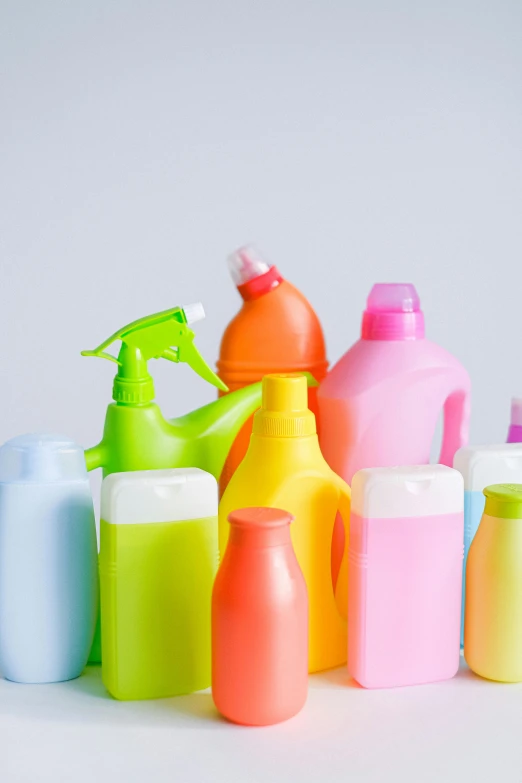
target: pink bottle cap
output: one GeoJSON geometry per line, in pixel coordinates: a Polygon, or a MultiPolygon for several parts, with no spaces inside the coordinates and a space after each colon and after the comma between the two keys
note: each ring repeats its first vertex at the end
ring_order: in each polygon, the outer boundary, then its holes
{"type": "Polygon", "coordinates": [[[425,335],[424,317],[420,307],[420,300],[413,284],[405,283],[378,283],[373,286],[367,301],[367,307],[363,314],[362,327],[362,338],[368,340],[382,340],[393,341],[423,339],[425,335]]]}
{"type": "Polygon", "coordinates": [[[522,426],[522,398],[512,398],[511,405],[511,424],[517,426],[522,426]]]}

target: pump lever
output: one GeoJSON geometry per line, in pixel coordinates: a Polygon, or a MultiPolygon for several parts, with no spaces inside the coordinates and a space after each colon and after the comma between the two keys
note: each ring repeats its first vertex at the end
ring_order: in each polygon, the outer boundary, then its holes
{"type": "Polygon", "coordinates": [[[227,392],[229,389],[223,382],[210,368],[207,364],[194,343],[190,340],[182,343],[180,346],[166,349],[161,356],[164,358],[177,363],[181,362],[188,363],[199,376],[222,391],[227,392]]]}

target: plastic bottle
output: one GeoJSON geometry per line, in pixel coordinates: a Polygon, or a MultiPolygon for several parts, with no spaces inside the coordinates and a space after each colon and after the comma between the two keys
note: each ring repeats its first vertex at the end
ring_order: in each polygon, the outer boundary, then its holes
{"type": "Polygon", "coordinates": [[[221,500],[219,510],[220,555],[225,553],[228,536],[228,516],[235,509],[250,506],[265,506],[285,509],[296,518],[291,528],[293,546],[308,588],[309,610],[309,672],[318,671],[340,665],[346,661],[346,623],[337,608],[331,576],[331,549],[334,522],[338,511],[347,525],[349,517],[350,503],[350,488],[329,468],[320,451],[313,414],[307,407],[307,384],[304,376],[296,374],[264,376],[262,406],[254,417],[253,432],[246,456],[234,474],[221,500]]]}
{"type": "Polygon", "coordinates": [[[507,443],[522,443],[522,398],[513,398],[511,404],[511,419],[508,434],[507,443]]]}
{"type": "Polygon", "coordinates": [[[465,576],[469,550],[483,514],[485,501],[484,490],[488,485],[508,482],[522,483],[522,444],[508,444],[477,446],[466,446],[455,453],[454,466],[464,477],[464,512],[465,516],[464,535],[464,567],[463,590],[463,608],[461,628],[461,644],[464,643],[465,576]]]}
{"type": "MultiPolygon", "coordinates": [[[[424,464],[430,462],[430,450],[439,414],[444,410],[444,432],[439,462],[452,467],[455,451],[467,443],[470,411],[470,379],[464,367],[450,353],[424,338],[424,319],[415,287],[410,284],[376,284],[372,288],[363,317],[361,338],[335,365],[321,384],[318,395],[320,415],[320,443],[323,454],[334,471],[350,484],[354,473],[363,468],[424,464]]],[[[333,574],[336,578],[342,551],[342,528],[336,528],[333,556],[333,574]]]]}
{"type": "Polygon", "coordinates": [[[280,509],[266,508],[245,508],[229,515],[231,529],[229,542],[215,581],[212,599],[212,695],[217,708],[229,720],[246,725],[268,725],[283,721],[298,713],[306,702],[308,686],[308,603],[306,585],[292,547],[289,526],[293,516],[280,509]]]}
{"type": "MultiPolygon", "coordinates": [[[[223,391],[228,389],[206,363],[194,343],[194,333],[189,326],[205,316],[200,302],[183,308],[177,307],[144,317],[122,327],[93,350],[83,351],[82,355],[106,359],[118,365],[118,371],[114,378],[112,395],[114,402],[107,407],[102,441],[84,453],[88,470],[102,468],[104,477],[114,472],[190,467],[198,467],[211,473],[218,479],[231,446],[242,425],[260,405],[261,387],[259,383],[237,391],[177,419],[166,420],[155,400],[154,382],[148,370],[148,362],[152,359],[163,359],[176,363],[185,362],[202,378],[223,391]],[[106,352],[118,340],[121,346],[117,357],[106,352]]],[[[96,663],[101,661],[100,628],[99,622],[89,662],[96,663]]]]}
{"type": "Polygon", "coordinates": [[[105,476],[115,472],[183,467],[198,467],[211,473],[218,479],[230,448],[243,423],[259,405],[261,394],[260,383],[240,390],[177,419],[166,420],[154,400],[155,393],[153,380],[148,371],[148,360],[163,359],[176,363],[185,362],[203,379],[226,392],[227,387],[205,362],[194,343],[194,332],[189,328],[190,324],[204,317],[203,306],[199,303],[182,308],[178,307],[142,318],[123,327],[92,351],[83,351],[81,355],[107,359],[119,365],[113,386],[113,402],[107,409],[102,441],[85,452],[88,471],[101,467],[105,476]],[[122,341],[117,358],[105,350],[116,341],[122,341]]]}
{"type": "Polygon", "coordinates": [[[98,607],[98,579],[96,533],[92,498],[86,471],[83,449],[68,438],[49,434],[32,434],[14,438],[0,447],[0,667],[6,679],[26,683],[47,683],[72,679],[80,675],[87,661],[93,638],[98,607]]]}
{"type": "MultiPolygon", "coordinates": [[[[244,302],[241,309],[228,325],[223,335],[217,367],[219,375],[232,391],[261,380],[267,373],[310,372],[318,382],[324,378],[328,366],[323,332],[319,321],[310,303],[292,284],[283,279],[276,267],[267,263],[253,247],[242,247],[229,257],[229,266],[232,277],[244,302]]],[[[246,453],[252,429],[251,417],[243,426],[235,441],[225,464],[220,481],[221,494],[246,453]]],[[[309,406],[313,413],[317,413],[317,388],[309,387],[309,406]]]]}
{"type": "Polygon", "coordinates": [[[485,508],[478,530],[471,545],[468,558],[466,576],[466,600],[464,646],[464,656],[469,667],[477,674],[488,679],[504,682],[522,682],[522,484],[498,484],[484,488],[485,508]]]}
{"type": "Polygon", "coordinates": [[[217,532],[217,483],[213,476],[199,469],[177,469],[111,474],[102,483],[100,538],[100,560],[103,678],[107,690],[118,700],[150,699],[187,693],[209,687],[211,680],[211,594],[218,561],[217,532]]]}
{"type": "Polygon", "coordinates": [[[366,469],[357,472],[353,478],[349,553],[348,670],[361,685],[369,688],[393,687],[433,682],[453,677],[459,668],[463,541],[463,479],[458,472],[442,465],[411,467],[366,469]]]}

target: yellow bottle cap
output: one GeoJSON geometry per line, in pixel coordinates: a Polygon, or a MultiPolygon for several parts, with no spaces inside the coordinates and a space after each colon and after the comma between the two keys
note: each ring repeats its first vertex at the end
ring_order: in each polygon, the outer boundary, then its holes
{"type": "Polygon", "coordinates": [[[307,378],[302,373],[266,375],[263,379],[262,388],[262,408],[254,415],[253,434],[280,437],[308,436],[316,433],[316,427],[315,416],[308,408],[307,378]]]}

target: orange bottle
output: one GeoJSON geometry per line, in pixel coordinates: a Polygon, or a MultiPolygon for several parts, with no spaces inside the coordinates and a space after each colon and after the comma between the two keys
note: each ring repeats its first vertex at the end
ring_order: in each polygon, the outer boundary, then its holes
{"type": "Polygon", "coordinates": [[[212,695],[217,708],[228,720],[245,725],[268,725],[283,721],[298,713],[306,702],[308,686],[308,600],[306,584],[291,543],[289,524],[293,518],[288,512],[279,509],[259,507],[241,509],[230,514],[228,518],[231,526],[228,544],[214,584],[212,599],[212,695]]]}
{"type": "MultiPolygon", "coordinates": [[[[310,372],[320,384],[326,374],[328,365],[323,332],[318,318],[310,303],[297,289],[282,277],[276,267],[267,263],[253,247],[242,247],[229,257],[229,266],[232,277],[243,299],[243,306],[227,327],[223,335],[217,367],[219,375],[231,392],[263,379],[264,375],[276,373],[310,372]]],[[[236,438],[222,472],[220,482],[220,493],[224,492],[228,482],[246,453],[252,429],[252,417],[245,424],[236,438]]],[[[317,388],[309,387],[309,408],[317,415],[317,388]]]]}

